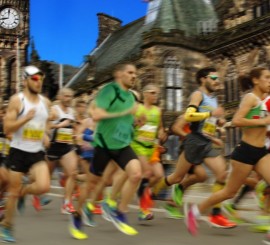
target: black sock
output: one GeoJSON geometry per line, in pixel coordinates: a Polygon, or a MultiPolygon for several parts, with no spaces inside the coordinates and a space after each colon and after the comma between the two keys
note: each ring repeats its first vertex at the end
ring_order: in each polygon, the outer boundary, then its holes
{"type": "Polygon", "coordinates": [[[137,194],[139,198],[142,196],[145,189],[148,185],[149,184],[149,180],[145,178],[143,178],[137,191],[137,194]]]}
{"type": "Polygon", "coordinates": [[[217,207],[216,207],[212,209],[212,215],[217,215],[221,214],[221,208],[217,207]]]}
{"type": "Polygon", "coordinates": [[[183,188],[182,184],[178,184],[178,188],[183,192],[184,192],[184,186],[183,188]]]}
{"type": "Polygon", "coordinates": [[[247,193],[252,190],[252,187],[248,185],[244,185],[241,190],[237,197],[234,199],[233,203],[234,205],[238,204],[245,195],[247,193]]]}

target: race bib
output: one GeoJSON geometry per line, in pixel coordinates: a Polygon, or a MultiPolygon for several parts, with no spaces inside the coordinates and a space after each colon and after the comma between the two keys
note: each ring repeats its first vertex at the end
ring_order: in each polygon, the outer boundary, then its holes
{"type": "Polygon", "coordinates": [[[214,136],[215,136],[216,130],[216,128],[217,118],[213,117],[209,117],[211,118],[207,118],[204,122],[202,129],[202,133],[207,135],[214,136]]]}
{"type": "Polygon", "coordinates": [[[123,143],[128,144],[131,142],[131,126],[123,123],[119,123],[113,133],[112,136],[114,139],[123,143]]]}
{"type": "Polygon", "coordinates": [[[5,139],[4,149],[3,153],[5,156],[9,155],[10,147],[10,141],[7,139],[5,139]]]}
{"type": "Polygon", "coordinates": [[[144,125],[138,129],[137,140],[144,142],[149,142],[154,143],[155,139],[156,139],[157,127],[157,126],[145,124],[146,125],[144,125]]]}
{"type": "Polygon", "coordinates": [[[5,144],[5,139],[4,138],[0,138],[0,153],[3,153],[5,144]]]}
{"type": "Polygon", "coordinates": [[[73,142],[72,136],[73,134],[73,129],[69,128],[60,128],[57,130],[56,141],[57,143],[61,143],[72,144],[73,142]]]}
{"type": "Polygon", "coordinates": [[[23,129],[23,140],[30,141],[41,141],[43,139],[45,127],[44,124],[41,124],[30,122],[26,124],[23,129]]]}

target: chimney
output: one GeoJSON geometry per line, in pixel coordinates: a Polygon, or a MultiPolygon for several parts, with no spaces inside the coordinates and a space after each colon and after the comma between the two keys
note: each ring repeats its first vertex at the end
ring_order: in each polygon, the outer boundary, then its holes
{"type": "Polygon", "coordinates": [[[97,16],[98,16],[99,28],[99,34],[97,42],[97,46],[98,46],[112,33],[121,27],[122,21],[116,18],[103,13],[98,13],[97,16]]]}

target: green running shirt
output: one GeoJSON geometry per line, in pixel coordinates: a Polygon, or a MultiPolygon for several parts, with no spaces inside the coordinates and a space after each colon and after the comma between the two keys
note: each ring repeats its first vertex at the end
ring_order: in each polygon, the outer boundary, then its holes
{"type": "MultiPolygon", "coordinates": [[[[94,145],[111,150],[118,150],[123,148],[129,145],[132,139],[133,133],[133,127],[134,119],[133,115],[130,114],[120,117],[100,120],[97,124],[94,135],[94,145]]],[[[129,91],[123,90],[117,82],[111,82],[103,87],[99,92],[95,100],[96,106],[105,110],[110,113],[117,113],[125,111],[133,107],[135,102],[133,94],[129,91]]]]}

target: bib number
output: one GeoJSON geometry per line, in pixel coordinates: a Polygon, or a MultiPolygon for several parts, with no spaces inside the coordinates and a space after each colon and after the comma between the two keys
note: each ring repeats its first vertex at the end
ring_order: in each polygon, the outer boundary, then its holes
{"type": "Polygon", "coordinates": [[[56,141],[57,143],[61,143],[72,144],[73,140],[72,138],[73,130],[74,129],[64,128],[60,128],[57,130],[56,141]]]}
{"type": "Polygon", "coordinates": [[[144,125],[138,129],[138,134],[137,139],[140,141],[145,142],[149,142],[154,143],[156,136],[157,130],[157,126],[149,125],[145,124],[147,125],[144,125]]]}
{"type": "Polygon", "coordinates": [[[43,139],[45,127],[46,126],[32,123],[27,123],[23,129],[23,139],[27,141],[41,141],[43,139]]]}
{"type": "Polygon", "coordinates": [[[207,135],[214,136],[215,136],[216,130],[216,128],[217,118],[211,117],[207,119],[206,119],[203,125],[202,129],[202,133],[207,135]]]}

